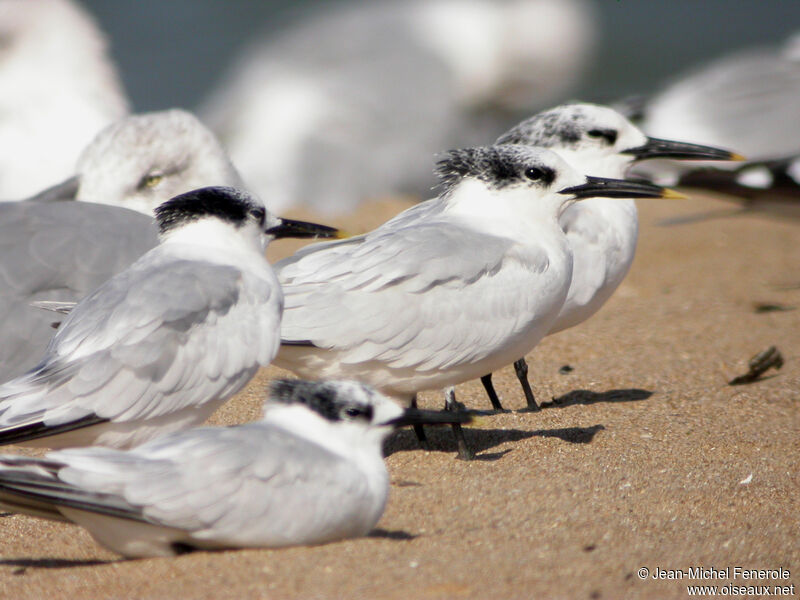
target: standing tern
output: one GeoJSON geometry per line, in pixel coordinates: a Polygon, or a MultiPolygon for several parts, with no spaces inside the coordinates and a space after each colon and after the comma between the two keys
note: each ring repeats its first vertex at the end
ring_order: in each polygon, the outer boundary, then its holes
{"type": "Polygon", "coordinates": [[[169,432],[199,424],[250,380],[259,367],[269,364],[278,349],[282,296],[275,274],[263,254],[268,240],[288,236],[300,237],[333,236],[336,229],[271,216],[257,199],[233,188],[213,187],[191,191],[167,201],[155,210],[162,243],[79,302],[57,330],[38,366],[0,387],[0,444],[22,444],[55,448],[96,444],[124,448],[169,432]]]}
{"type": "Polygon", "coordinates": [[[36,364],[53,334],[51,323],[61,319],[30,308],[30,302],[40,300],[77,301],[115,274],[123,270],[158,243],[157,228],[152,218],[154,208],[175,195],[211,185],[243,187],[241,179],[214,135],[192,114],[182,110],[167,110],[127,117],[105,127],[84,150],[75,167],[75,175],[63,182],[39,193],[28,201],[0,203],[0,382],[19,375],[36,364]],[[59,200],[81,200],[77,202],[55,202],[59,200]]]}
{"type": "Polygon", "coordinates": [[[383,513],[389,490],[389,478],[382,456],[382,442],[389,432],[403,425],[465,422],[469,418],[462,413],[404,410],[383,395],[357,382],[282,380],[271,383],[271,392],[260,421],[232,427],[209,427],[174,433],[127,451],[102,448],[80,448],[48,453],[43,459],[0,455],[0,506],[11,511],[79,524],[104,546],[127,557],[171,556],[193,550],[245,547],[277,547],[318,544],[368,534],[383,513]]]}
{"type": "MultiPolygon", "coordinates": [[[[612,178],[623,178],[632,164],[638,161],[659,158],[726,161],[743,159],[738,155],[726,150],[681,142],[647,137],[624,117],[611,108],[590,104],[568,104],[544,111],[516,125],[497,140],[497,144],[519,144],[550,148],[581,173],[612,178]]],[[[638,220],[635,202],[631,199],[613,199],[597,197],[569,206],[560,217],[559,222],[566,235],[573,257],[573,269],[567,297],[549,333],[556,333],[585,321],[602,307],[621,283],[628,272],[634,257],[638,235],[638,220]]],[[[528,407],[534,410],[538,408],[527,378],[528,366],[522,357],[513,364],[525,394],[528,407]]],[[[481,378],[494,407],[502,409],[489,374],[481,378]]]]}
{"type": "MultiPolygon", "coordinates": [[[[566,297],[572,271],[572,256],[557,217],[574,201],[598,195],[617,197],[662,196],[669,192],[649,184],[582,176],[550,150],[507,145],[452,151],[437,165],[443,193],[420,210],[417,206],[370,233],[340,242],[310,246],[275,265],[285,294],[280,350],[275,363],[308,378],[343,377],[361,380],[406,403],[413,403],[418,391],[447,387],[490,372],[532,349],[551,328],[566,297]]],[[[459,441],[459,456],[469,456],[462,435],[459,441]]]]}

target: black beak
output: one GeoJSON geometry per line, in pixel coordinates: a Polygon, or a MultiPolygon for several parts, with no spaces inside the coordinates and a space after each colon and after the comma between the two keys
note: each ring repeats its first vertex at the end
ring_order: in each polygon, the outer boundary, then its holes
{"type": "Polygon", "coordinates": [[[644,160],[658,158],[666,158],[682,160],[707,160],[730,161],[740,161],[746,159],[741,155],[730,151],[708,146],[699,145],[655,138],[648,138],[648,142],[641,146],[622,151],[623,154],[629,154],[634,156],[636,160],[644,160]]]}
{"type": "Polygon", "coordinates": [[[405,426],[420,425],[433,425],[462,424],[471,422],[472,416],[469,412],[461,411],[442,411],[422,410],[414,408],[408,408],[400,416],[382,424],[398,428],[405,426]]]}
{"type": "Polygon", "coordinates": [[[591,176],[587,176],[587,183],[563,189],[557,193],[564,194],[571,194],[577,199],[596,197],[619,198],[666,198],[683,199],[687,197],[669,188],[665,188],[643,181],[610,179],[591,176]]]}
{"type": "Polygon", "coordinates": [[[76,175],[64,181],[55,185],[45,189],[33,196],[26,199],[26,201],[37,202],[50,202],[75,201],[80,185],[80,176],[76,175]]]}
{"type": "Polygon", "coordinates": [[[276,239],[288,237],[301,238],[322,238],[326,239],[347,237],[340,230],[330,227],[314,223],[302,221],[281,218],[279,224],[270,228],[265,231],[266,234],[271,235],[276,239]]]}

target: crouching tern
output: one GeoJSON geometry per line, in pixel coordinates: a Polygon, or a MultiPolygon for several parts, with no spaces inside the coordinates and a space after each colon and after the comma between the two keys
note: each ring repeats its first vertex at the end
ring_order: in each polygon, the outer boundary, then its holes
{"type": "Polygon", "coordinates": [[[260,422],[230,427],[209,427],[174,433],[127,451],[104,448],[79,448],[52,452],[41,458],[0,455],[0,506],[8,510],[46,518],[69,521],[85,527],[99,543],[127,557],[169,556],[192,550],[246,547],[276,547],[317,544],[368,534],[383,513],[389,490],[389,478],[382,456],[382,441],[391,430],[404,425],[467,422],[465,413],[405,410],[373,389],[353,381],[310,382],[299,380],[274,381],[260,422]]]}
{"type": "MultiPolygon", "coordinates": [[[[645,183],[589,177],[578,173],[552,151],[521,146],[507,145],[451,151],[437,166],[443,190],[438,198],[414,207],[370,233],[340,242],[312,245],[275,265],[285,296],[280,350],[275,363],[304,377],[344,377],[364,381],[407,404],[414,404],[418,391],[448,387],[488,373],[529,352],[551,328],[566,298],[572,273],[572,258],[567,239],[557,219],[572,202],[599,195],[614,197],[669,196],[671,191],[645,183]]],[[[459,442],[460,456],[469,456],[462,435],[459,442]]]]}
{"type": "MultiPolygon", "coordinates": [[[[500,137],[496,144],[517,144],[550,148],[581,173],[602,177],[623,178],[633,163],[651,159],[734,161],[744,158],[731,151],[702,145],[648,137],[612,108],[590,104],[568,104],[544,111],[518,124],[500,137]]],[[[582,323],[596,313],[609,299],[627,274],[633,261],[638,237],[638,216],[635,202],[631,199],[611,199],[599,196],[568,206],[559,219],[573,256],[573,269],[567,297],[549,334],[555,333],[582,323]]],[[[525,394],[528,407],[534,410],[538,408],[527,378],[528,366],[522,357],[513,364],[525,394]]],[[[495,409],[503,409],[488,374],[481,378],[495,409]]]]}
{"type": "Polygon", "coordinates": [[[278,349],[282,294],[274,272],[264,256],[265,244],[276,237],[335,236],[332,228],[274,217],[256,198],[234,188],[210,187],[181,194],[155,209],[161,243],[78,303],[59,328],[37,367],[0,386],[0,445],[21,443],[52,448],[96,444],[123,448],[169,432],[197,425],[250,380],[260,366],[268,365],[278,349]]]}

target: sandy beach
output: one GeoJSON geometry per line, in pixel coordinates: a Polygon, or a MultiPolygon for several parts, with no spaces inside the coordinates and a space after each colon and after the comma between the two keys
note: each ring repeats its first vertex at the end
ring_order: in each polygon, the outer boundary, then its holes
{"type": "MultiPolygon", "coordinates": [[[[511,367],[495,374],[495,384],[508,412],[486,416],[465,434],[479,453],[473,462],[458,461],[448,429],[431,431],[433,451],[419,451],[412,431],[401,431],[385,445],[392,486],[386,512],[371,536],[316,547],[196,553],[170,559],[121,560],[77,527],[20,516],[0,516],[0,597],[9,599],[186,598],[418,599],[505,598],[686,598],[688,585],[791,586],[800,597],[800,223],[760,213],[732,214],[733,204],[693,193],[691,200],[640,201],[640,247],[631,273],[605,308],[583,325],[544,340],[529,356],[531,382],[538,399],[552,402],[539,412],[520,411],[526,404],[511,367]],[[727,381],[747,371],[749,357],[773,345],[784,355],[784,366],[747,385],[731,386],[727,381]],[[653,579],[653,573],[700,568],[729,569],[729,577],[698,580],[653,579]],[[787,579],[746,580],[736,568],[788,570],[787,579]]],[[[287,373],[270,367],[213,417],[214,424],[233,424],[257,418],[267,380],[287,373]]],[[[380,223],[409,204],[384,200],[335,223],[357,234],[380,223]]],[[[473,409],[491,407],[478,380],[457,387],[458,399],[473,409]]],[[[424,406],[440,408],[442,395],[433,391],[423,396],[424,406]]],[[[274,248],[270,258],[293,251],[289,244],[274,248]]]]}

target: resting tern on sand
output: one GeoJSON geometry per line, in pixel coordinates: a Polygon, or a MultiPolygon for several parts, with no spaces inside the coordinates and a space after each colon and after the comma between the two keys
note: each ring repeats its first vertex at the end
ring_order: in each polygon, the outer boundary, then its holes
{"type": "Polygon", "coordinates": [[[155,209],[161,243],[78,303],[58,329],[39,364],[30,371],[0,386],[0,445],[21,444],[56,448],[97,444],[118,447],[128,447],[160,435],[199,424],[250,380],[259,367],[270,363],[278,349],[282,296],[275,274],[263,255],[267,241],[279,237],[332,236],[336,230],[318,225],[281,219],[268,213],[259,200],[234,188],[212,187],[181,194],[155,209]]]}
{"type": "MultiPolygon", "coordinates": [[[[728,161],[744,158],[727,150],[663,139],[649,138],[613,109],[593,104],[568,104],[544,111],[518,124],[500,137],[496,144],[518,144],[548,148],[557,153],[579,172],[602,177],[623,178],[631,165],[638,161],[657,158],[728,161]]],[[[559,218],[559,223],[566,234],[573,258],[572,276],[567,297],[549,334],[553,334],[581,323],[597,312],[613,294],[628,272],[634,257],[638,235],[638,219],[635,200],[595,197],[569,206],[559,218]]],[[[538,409],[527,378],[528,366],[522,357],[514,363],[517,376],[523,388],[529,409],[538,409]]],[[[494,408],[502,409],[489,374],[481,378],[494,408]]]]}
{"type": "Polygon", "coordinates": [[[71,178],[34,196],[33,201],[0,203],[0,381],[4,381],[33,367],[41,356],[53,334],[51,323],[59,317],[31,308],[29,304],[36,300],[76,301],[125,268],[158,243],[158,230],[152,218],[154,208],[174,196],[195,189],[212,185],[243,187],[241,179],[214,135],[193,114],[180,110],[168,110],[126,117],[112,124],[99,133],[83,152],[71,178]],[[58,200],[78,200],[82,202],[54,202],[58,200]]]}
{"type": "MultiPolygon", "coordinates": [[[[477,377],[507,364],[532,349],[550,329],[566,297],[572,270],[572,257],[557,217],[574,201],[598,195],[617,197],[663,196],[669,192],[649,184],[582,176],[550,150],[509,145],[452,151],[437,165],[443,188],[441,195],[421,209],[414,207],[370,233],[337,243],[312,245],[275,265],[285,296],[280,350],[275,363],[308,378],[341,377],[361,380],[406,403],[413,403],[418,391],[447,387],[477,377]]],[[[460,456],[468,455],[461,435],[460,456]]]]}
{"type": "Polygon", "coordinates": [[[99,448],[81,448],[52,452],[41,458],[0,455],[0,507],[29,515],[72,522],[84,527],[99,543],[127,557],[169,556],[193,550],[244,547],[276,547],[317,544],[368,534],[382,515],[389,491],[389,478],[382,456],[382,441],[391,430],[404,425],[466,422],[469,418],[464,413],[404,410],[383,395],[355,381],[308,382],[299,380],[274,381],[260,421],[232,427],[209,427],[174,433],[127,451],[99,448]]]}

